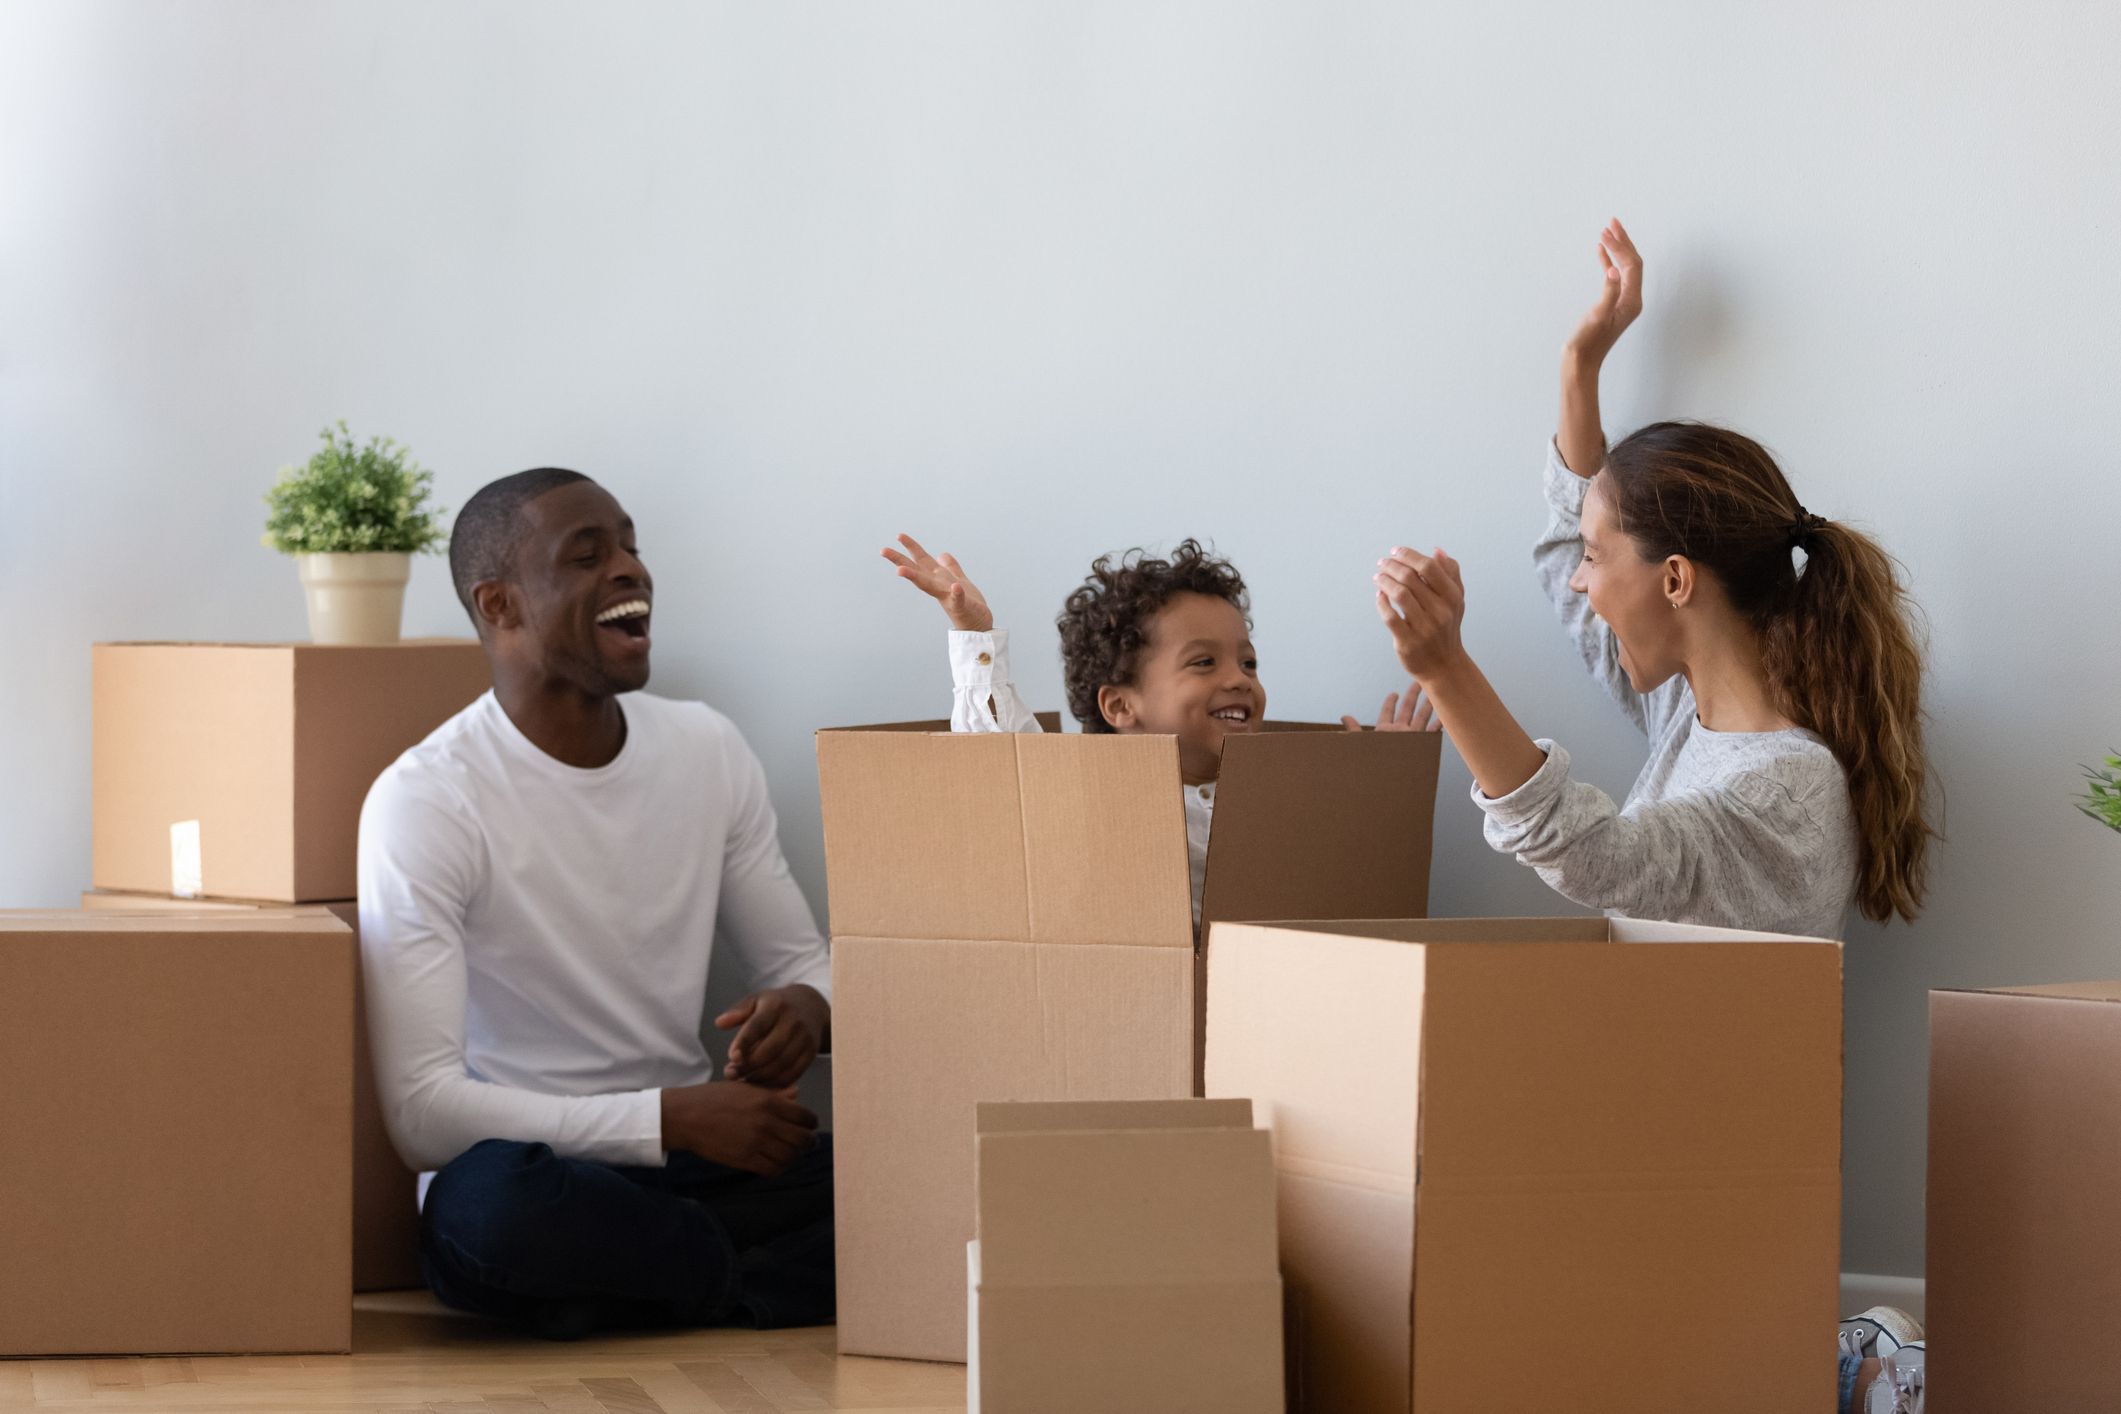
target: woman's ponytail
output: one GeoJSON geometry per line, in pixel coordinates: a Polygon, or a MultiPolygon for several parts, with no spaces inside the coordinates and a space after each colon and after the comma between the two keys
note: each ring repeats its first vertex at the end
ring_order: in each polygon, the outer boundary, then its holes
{"type": "Polygon", "coordinates": [[[1924,900],[1931,826],[1921,696],[1923,653],[1917,615],[1895,562],[1873,539],[1850,527],[1807,513],[1764,447],[1739,433],[1698,424],[1669,422],[1643,428],[1613,447],[1605,466],[1621,525],[1649,559],[1683,555],[1715,575],[1734,607],[1752,623],[1761,641],[1764,671],[1785,715],[1826,742],[1846,773],[1859,844],[1857,904],[1872,920],[1914,919],[1924,900]]]}

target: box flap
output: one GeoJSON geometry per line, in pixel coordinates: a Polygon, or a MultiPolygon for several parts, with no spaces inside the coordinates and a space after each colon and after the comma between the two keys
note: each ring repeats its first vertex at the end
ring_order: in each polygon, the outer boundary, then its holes
{"type": "Polygon", "coordinates": [[[180,901],[165,912],[118,910],[0,910],[0,934],[102,934],[106,935],[175,934],[209,936],[221,934],[344,935],[350,932],[346,924],[322,909],[275,908],[251,910],[185,910],[180,901]]]}
{"type": "Polygon", "coordinates": [[[1203,897],[1202,922],[1325,917],[1416,918],[1427,913],[1435,793],[1442,734],[1292,729],[1295,724],[1278,724],[1257,735],[1236,735],[1225,739],[1203,897]]]}
{"type": "Polygon", "coordinates": [[[1189,870],[1174,737],[854,730],[821,731],[817,738],[831,925],[835,936],[1192,947],[1189,870]]]}
{"type": "MultiPolygon", "coordinates": [[[[924,719],[911,721],[818,729],[822,732],[904,732],[948,735],[953,731],[950,719],[924,719]]],[[[1033,714],[1044,732],[1059,733],[1064,729],[1057,711],[1040,711],[1033,714]]]]}
{"type": "Polygon", "coordinates": [[[1838,947],[1839,943],[1834,940],[1783,934],[1619,917],[1606,919],[1612,941],[1628,943],[1667,942],[1764,942],[1833,943],[1838,947]]]}
{"type": "Polygon", "coordinates": [[[1286,1172],[1302,1172],[1360,1188],[1412,1195],[1415,1170],[1415,1134],[1421,1049],[1424,948],[1380,946],[1376,940],[1280,926],[1218,923],[1208,954],[1208,1010],[1205,1094],[1251,1097],[1259,1122],[1273,1130],[1277,1164],[1286,1172]],[[1294,996],[1333,998],[1332,1005],[1289,1005],[1294,996]]]}
{"type": "Polygon", "coordinates": [[[1526,918],[1451,918],[1254,920],[1262,926],[1285,930],[1362,938],[1377,941],[1412,943],[1473,942],[1499,944],[1535,942],[1600,942],[1609,940],[1608,921],[1601,917],[1557,916],[1526,918]]]}
{"type": "Polygon", "coordinates": [[[1016,735],[1024,814],[1024,838],[1029,871],[1032,941],[1193,948],[1189,860],[1175,736],[1016,735]]]}
{"type": "Polygon", "coordinates": [[[987,1133],[977,1138],[977,1222],[984,1287],[1116,1285],[1211,1284],[1275,1278],[1277,1271],[1272,1160],[1265,1131],[1226,1128],[987,1133]]]}
{"type": "Polygon", "coordinates": [[[1958,995],[2041,998],[2101,1002],[2121,1002],[2121,981],[2089,981],[1980,988],[1946,988],[1933,990],[1958,995]]]}
{"type": "Polygon", "coordinates": [[[817,744],[831,931],[836,935],[1030,941],[1023,827],[1014,736],[852,730],[819,732],[817,744]]]}
{"type": "Polygon", "coordinates": [[[1838,943],[1722,942],[1600,946],[1439,944],[1429,948],[1423,1030],[1422,1186],[1461,1184],[1729,1183],[1770,1175],[1811,1178],[1838,1173],[1840,1148],[1841,958],[1838,943]]]}
{"type": "Polygon", "coordinates": [[[1253,1128],[1250,1099],[1186,1100],[977,1102],[976,1133],[982,1133],[1163,1129],[1253,1128]]]}

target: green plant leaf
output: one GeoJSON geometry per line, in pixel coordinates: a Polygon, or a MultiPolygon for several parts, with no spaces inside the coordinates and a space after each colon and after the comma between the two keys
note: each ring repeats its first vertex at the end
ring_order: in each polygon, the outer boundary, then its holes
{"type": "Polygon", "coordinates": [[[301,467],[287,467],[265,497],[268,508],[264,543],[286,554],[387,552],[418,553],[437,551],[447,540],[443,508],[429,505],[433,474],[412,461],[406,448],[392,439],[376,437],[357,445],[343,420],[321,430],[323,446],[301,467]]]}

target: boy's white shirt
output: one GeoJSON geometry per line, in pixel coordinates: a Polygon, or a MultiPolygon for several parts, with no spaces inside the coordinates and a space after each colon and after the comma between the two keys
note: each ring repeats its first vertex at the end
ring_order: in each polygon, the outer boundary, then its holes
{"type": "MultiPolygon", "coordinates": [[[[1008,631],[997,629],[984,633],[951,630],[949,640],[954,687],[951,727],[954,732],[1038,733],[1044,728],[1017,693],[1008,665],[1008,631]]],[[[1197,930],[1200,921],[1202,893],[1216,787],[1212,782],[1197,786],[1183,785],[1193,922],[1197,930]]]]}

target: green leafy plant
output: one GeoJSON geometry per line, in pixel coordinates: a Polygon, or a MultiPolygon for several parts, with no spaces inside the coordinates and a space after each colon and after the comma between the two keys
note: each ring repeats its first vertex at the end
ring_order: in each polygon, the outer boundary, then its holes
{"type": "Polygon", "coordinates": [[[2121,753],[2106,756],[2103,767],[2087,767],[2085,773],[2090,785],[2086,795],[2079,800],[2079,807],[2085,814],[2117,831],[2121,831],[2121,753]]]}
{"type": "Polygon", "coordinates": [[[302,466],[286,468],[265,498],[269,511],[263,543],[285,554],[394,552],[419,553],[436,549],[446,540],[442,508],[428,506],[433,474],[411,461],[406,449],[389,438],[372,438],[364,445],[356,445],[343,420],[321,433],[325,445],[302,466]]]}

